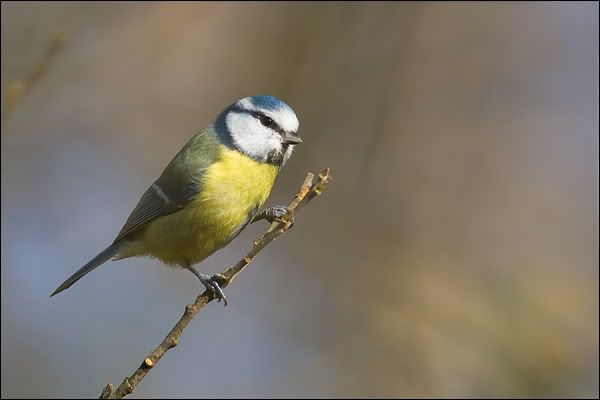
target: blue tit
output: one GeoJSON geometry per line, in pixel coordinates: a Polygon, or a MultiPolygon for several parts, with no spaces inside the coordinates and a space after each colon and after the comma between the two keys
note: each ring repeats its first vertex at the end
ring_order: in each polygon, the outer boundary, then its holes
{"type": "Polygon", "coordinates": [[[259,211],[267,199],[278,173],[292,154],[294,147],[302,141],[298,134],[299,122],[295,113],[286,103],[272,96],[254,96],[244,98],[234,103],[221,112],[213,123],[192,137],[171,161],[160,176],[145,192],[111,245],[82,267],[57,288],[51,296],[68,288],[84,276],[110,259],[118,260],[138,256],[152,256],[169,265],[187,269],[196,275],[207,289],[219,300],[227,301],[221,287],[226,280],[222,274],[208,275],[199,273],[193,266],[228,244],[249,224],[264,219],[271,221],[284,216],[288,211],[283,205],[259,211]]]}

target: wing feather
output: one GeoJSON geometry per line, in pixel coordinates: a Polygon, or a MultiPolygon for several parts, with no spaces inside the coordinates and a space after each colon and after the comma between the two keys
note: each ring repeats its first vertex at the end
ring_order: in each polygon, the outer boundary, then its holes
{"type": "Polygon", "coordinates": [[[167,203],[156,194],[152,186],[151,185],[142,197],[134,209],[114,241],[116,242],[136,231],[147,223],[162,215],[166,215],[175,211],[180,208],[176,205],[172,203],[167,203]]]}
{"type": "Polygon", "coordinates": [[[219,142],[213,130],[209,127],[195,135],[170,162],[161,175],[145,192],[132,212],[114,242],[118,241],[133,234],[141,229],[148,223],[160,216],[172,213],[182,208],[191,201],[201,189],[203,175],[206,169],[217,160],[219,152],[219,142]]]}

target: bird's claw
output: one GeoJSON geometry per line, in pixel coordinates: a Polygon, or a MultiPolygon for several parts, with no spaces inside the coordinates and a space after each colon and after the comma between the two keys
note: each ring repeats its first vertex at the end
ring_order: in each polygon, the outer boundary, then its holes
{"type": "Polygon", "coordinates": [[[199,277],[202,283],[206,288],[206,289],[212,293],[214,299],[216,299],[219,303],[222,299],[226,307],[228,303],[225,295],[221,287],[228,283],[228,279],[223,275],[218,273],[211,275],[199,274],[199,277]]]}
{"type": "Polygon", "coordinates": [[[290,228],[294,223],[294,218],[293,211],[289,207],[285,206],[274,206],[269,209],[268,217],[267,218],[270,223],[277,222],[289,223],[290,228]]]}

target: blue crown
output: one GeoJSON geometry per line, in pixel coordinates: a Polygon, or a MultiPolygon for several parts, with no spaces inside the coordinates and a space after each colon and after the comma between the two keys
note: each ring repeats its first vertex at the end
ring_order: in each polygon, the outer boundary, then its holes
{"type": "Polygon", "coordinates": [[[293,110],[287,104],[280,100],[275,97],[267,95],[259,95],[250,97],[250,99],[253,105],[258,108],[263,109],[275,111],[284,108],[288,109],[291,111],[293,110]]]}

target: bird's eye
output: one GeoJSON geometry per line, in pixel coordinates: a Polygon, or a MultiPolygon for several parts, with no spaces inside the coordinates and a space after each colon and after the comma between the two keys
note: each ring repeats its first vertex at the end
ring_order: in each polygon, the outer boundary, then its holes
{"type": "Polygon", "coordinates": [[[260,115],[259,117],[261,124],[267,127],[272,127],[274,124],[274,120],[269,117],[264,115],[260,115]]]}

